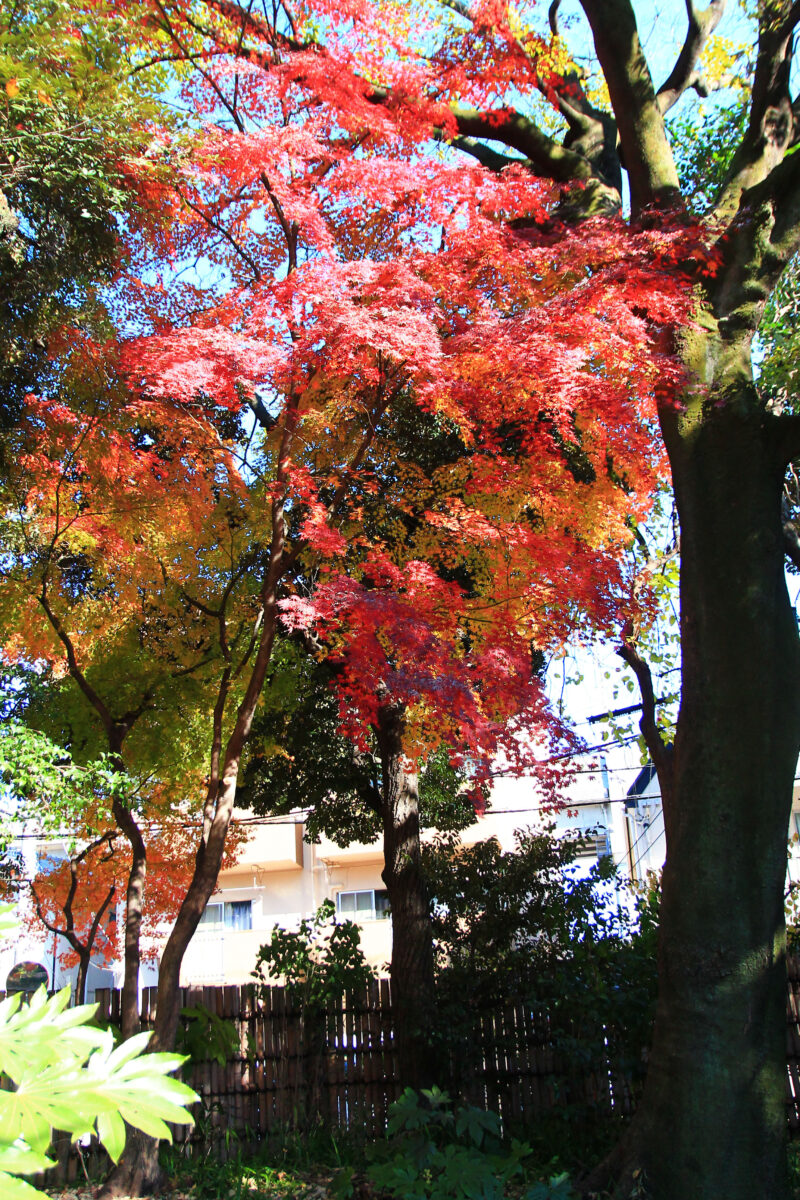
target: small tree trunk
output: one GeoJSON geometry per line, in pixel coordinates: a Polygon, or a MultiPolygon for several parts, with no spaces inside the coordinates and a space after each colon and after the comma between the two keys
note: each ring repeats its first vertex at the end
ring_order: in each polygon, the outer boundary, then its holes
{"type": "MultiPolygon", "coordinates": [[[[206,905],[216,886],[235,791],[236,775],[228,783],[230,794],[227,820],[214,828],[214,836],[201,843],[198,851],[195,871],[160,961],[156,1017],[149,1049],[153,1051],[168,1051],[173,1049],[180,1015],[180,969],[185,952],[199,922],[206,905]]],[[[120,1163],[113,1169],[100,1194],[101,1200],[113,1197],[147,1195],[158,1188],[161,1178],[158,1160],[158,1140],[131,1130],[120,1163]]]]}
{"type": "Polygon", "coordinates": [[[147,854],[145,844],[137,823],[129,809],[119,800],[115,799],[113,809],[115,819],[128,840],[132,850],[132,860],[126,890],[124,941],[124,971],[121,1001],[121,1028],[123,1040],[137,1033],[140,1027],[139,996],[139,981],[141,957],[141,931],[147,868],[147,854]]]}
{"type": "MultiPolygon", "coordinates": [[[[277,621],[277,580],[280,576],[280,556],[273,545],[273,559],[269,577],[263,593],[264,613],[260,631],[258,649],[247,688],[223,754],[222,725],[230,682],[230,670],[223,673],[214,714],[214,734],[212,746],[212,768],[205,801],[203,831],[197,850],[193,876],[160,960],[156,1016],[150,1051],[171,1051],[174,1047],[180,1012],[180,971],[184,955],[217,882],[234,805],[242,749],[250,728],[270,659],[277,621]]],[[[118,1165],[114,1168],[99,1195],[99,1200],[108,1200],[112,1197],[146,1195],[159,1186],[158,1140],[132,1132],[118,1165]]],[[[282,515],[278,514],[276,539],[283,536],[282,515]]]]}
{"type": "Polygon", "coordinates": [[[667,848],[661,915],[659,995],[654,1040],[643,1101],[615,1163],[619,1197],[628,1196],[634,1168],[652,1200],[784,1200],[788,1195],[786,1156],[785,960],[784,897],[787,833],[800,737],[800,658],[796,622],[785,587],[780,512],[783,467],[753,418],[747,419],[727,395],[726,404],[673,416],[666,429],[681,524],[682,701],[674,749],[671,802],[665,809],[667,848]]]}
{"type": "Polygon", "coordinates": [[[91,956],[91,949],[87,948],[84,952],[80,953],[73,999],[74,1006],[79,1006],[85,1003],[87,979],[91,956]]]}
{"type": "Polygon", "coordinates": [[[386,704],[380,710],[375,731],[381,756],[383,783],[383,836],[385,865],[382,873],[391,906],[392,932],[391,981],[393,1018],[400,1084],[418,1089],[440,1082],[435,1034],[435,1001],[432,934],[427,890],[421,864],[418,782],[416,773],[407,771],[403,753],[404,718],[402,708],[386,704]]]}

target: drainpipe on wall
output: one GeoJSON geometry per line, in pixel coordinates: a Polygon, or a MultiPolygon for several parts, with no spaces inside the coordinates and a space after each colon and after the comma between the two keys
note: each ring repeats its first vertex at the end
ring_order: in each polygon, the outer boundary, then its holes
{"type": "Polygon", "coordinates": [[[631,832],[631,821],[633,818],[631,811],[626,808],[625,813],[625,826],[627,849],[627,855],[629,866],[631,882],[635,885],[638,881],[636,867],[633,854],[634,841],[631,832]]]}

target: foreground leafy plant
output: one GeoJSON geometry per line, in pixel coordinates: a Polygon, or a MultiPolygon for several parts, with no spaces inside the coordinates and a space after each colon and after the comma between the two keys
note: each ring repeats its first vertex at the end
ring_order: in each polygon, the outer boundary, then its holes
{"type": "MultiPolygon", "coordinates": [[[[368,1170],[369,1179],[392,1196],[408,1200],[502,1200],[507,1182],[525,1179],[524,1163],[531,1151],[527,1144],[513,1139],[509,1150],[502,1146],[499,1116],[472,1106],[453,1107],[448,1094],[435,1087],[418,1094],[408,1088],[390,1110],[388,1143],[374,1147],[372,1154],[379,1159],[368,1170]]],[[[547,1183],[537,1183],[525,1193],[525,1200],[568,1200],[570,1189],[567,1177],[562,1176],[547,1183]]]]}
{"type": "MultiPolygon", "coordinates": [[[[168,1075],[185,1061],[181,1055],[144,1053],[151,1034],[138,1034],[115,1049],[113,1032],[89,1026],[98,1006],[89,1004],[69,1009],[69,988],[49,998],[42,987],[25,1007],[19,994],[0,1002],[0,1191],[6,1200],[33,1200],[44,1195],[17,1176],[31,1175],[56,1165],[46,1156],[54,1127],[69,1133],[75,1139],[96,1133],[113,1160],[118,1161],[126,1141],[125,1123],[154,1137],[172,1140],[168,1122],[191,1125],[193,1121],[185,1107],[199,1099],[191,1088],[168,1075]]],[[[7,932],[14,923],[7,904],[0,907],[0,933],[7,932]]]]}

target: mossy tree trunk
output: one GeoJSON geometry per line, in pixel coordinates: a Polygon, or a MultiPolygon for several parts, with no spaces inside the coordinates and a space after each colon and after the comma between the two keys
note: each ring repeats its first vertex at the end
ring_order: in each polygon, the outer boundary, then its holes
{"type": "Polygon", "coordinates": [[[752,414],[746,397],[717,406],[712,393],[705,402],[668,415],[664,421],[681,524],[681,594],[682,700],[674,749],[661,768],[667,848],[661,914],[659,1001],[646,1087],[640,1110],[621,1149],[615,1196],[627,1196],[636,1170],[653,1200],[721,1200],[789,1197],[786,1169],[785,946],[784,911],[787,833],[800,739],[800,644],[784,578],[781,497],[784,462],[766,426],[752,414]]]}

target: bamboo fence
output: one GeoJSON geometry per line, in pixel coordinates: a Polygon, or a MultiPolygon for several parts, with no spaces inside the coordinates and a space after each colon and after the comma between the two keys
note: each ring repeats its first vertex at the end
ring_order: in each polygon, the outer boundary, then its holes
{"type": "MultiPolygon", "coordinates": [[[[303,1017],[283,987],[256,989],[251,985],[182,988],[181,1006],[190,1010],[200,1006],[234,1025],[238,1047],[223,1064],[213,1060],[186,1064],[183,1077],[199,1094],[194,1127],[176,1126],[175,1142],[187,1155],[212,1153],[216,1159],[250,1149],[290,1128],[306,1129],[315,1122],[346,1130],[367,1141],[384,1135],[390,1105],[400,1094],[393,1040],[390,982],[381,978],[329,1005],[315,1039],[310,1038],[303,1017]]],[[[547,1012],[518,1000],[481,1015],[475,1027],[469,1065],[458,1090],[464,1101],[498,1112],[506,1129],[524,1132],[544,1116],[579,1110],[587,1120],[592,1114],[624,1118],[634,1110],[639,1087],[606,1056],[599,1061],[579,1057],[570,1063],[554,1044],[547,1012]]],[[[800,956],[788,959],[786,1112],[790,1136],[800,1136],[800,956]]],[[[71,1156],[46,1175],[47,1183],[70,1181],[82,1174],[81,1162],[96,1169],[100,1159],[95,1146],[71,1156]]],[[[99,1018],[119,1023],[120,992],[98,989],[99,1018]]],[[[143,1030],[154,1026],[156,988],[143,990],[141,1012],[143,1030]]]]}

